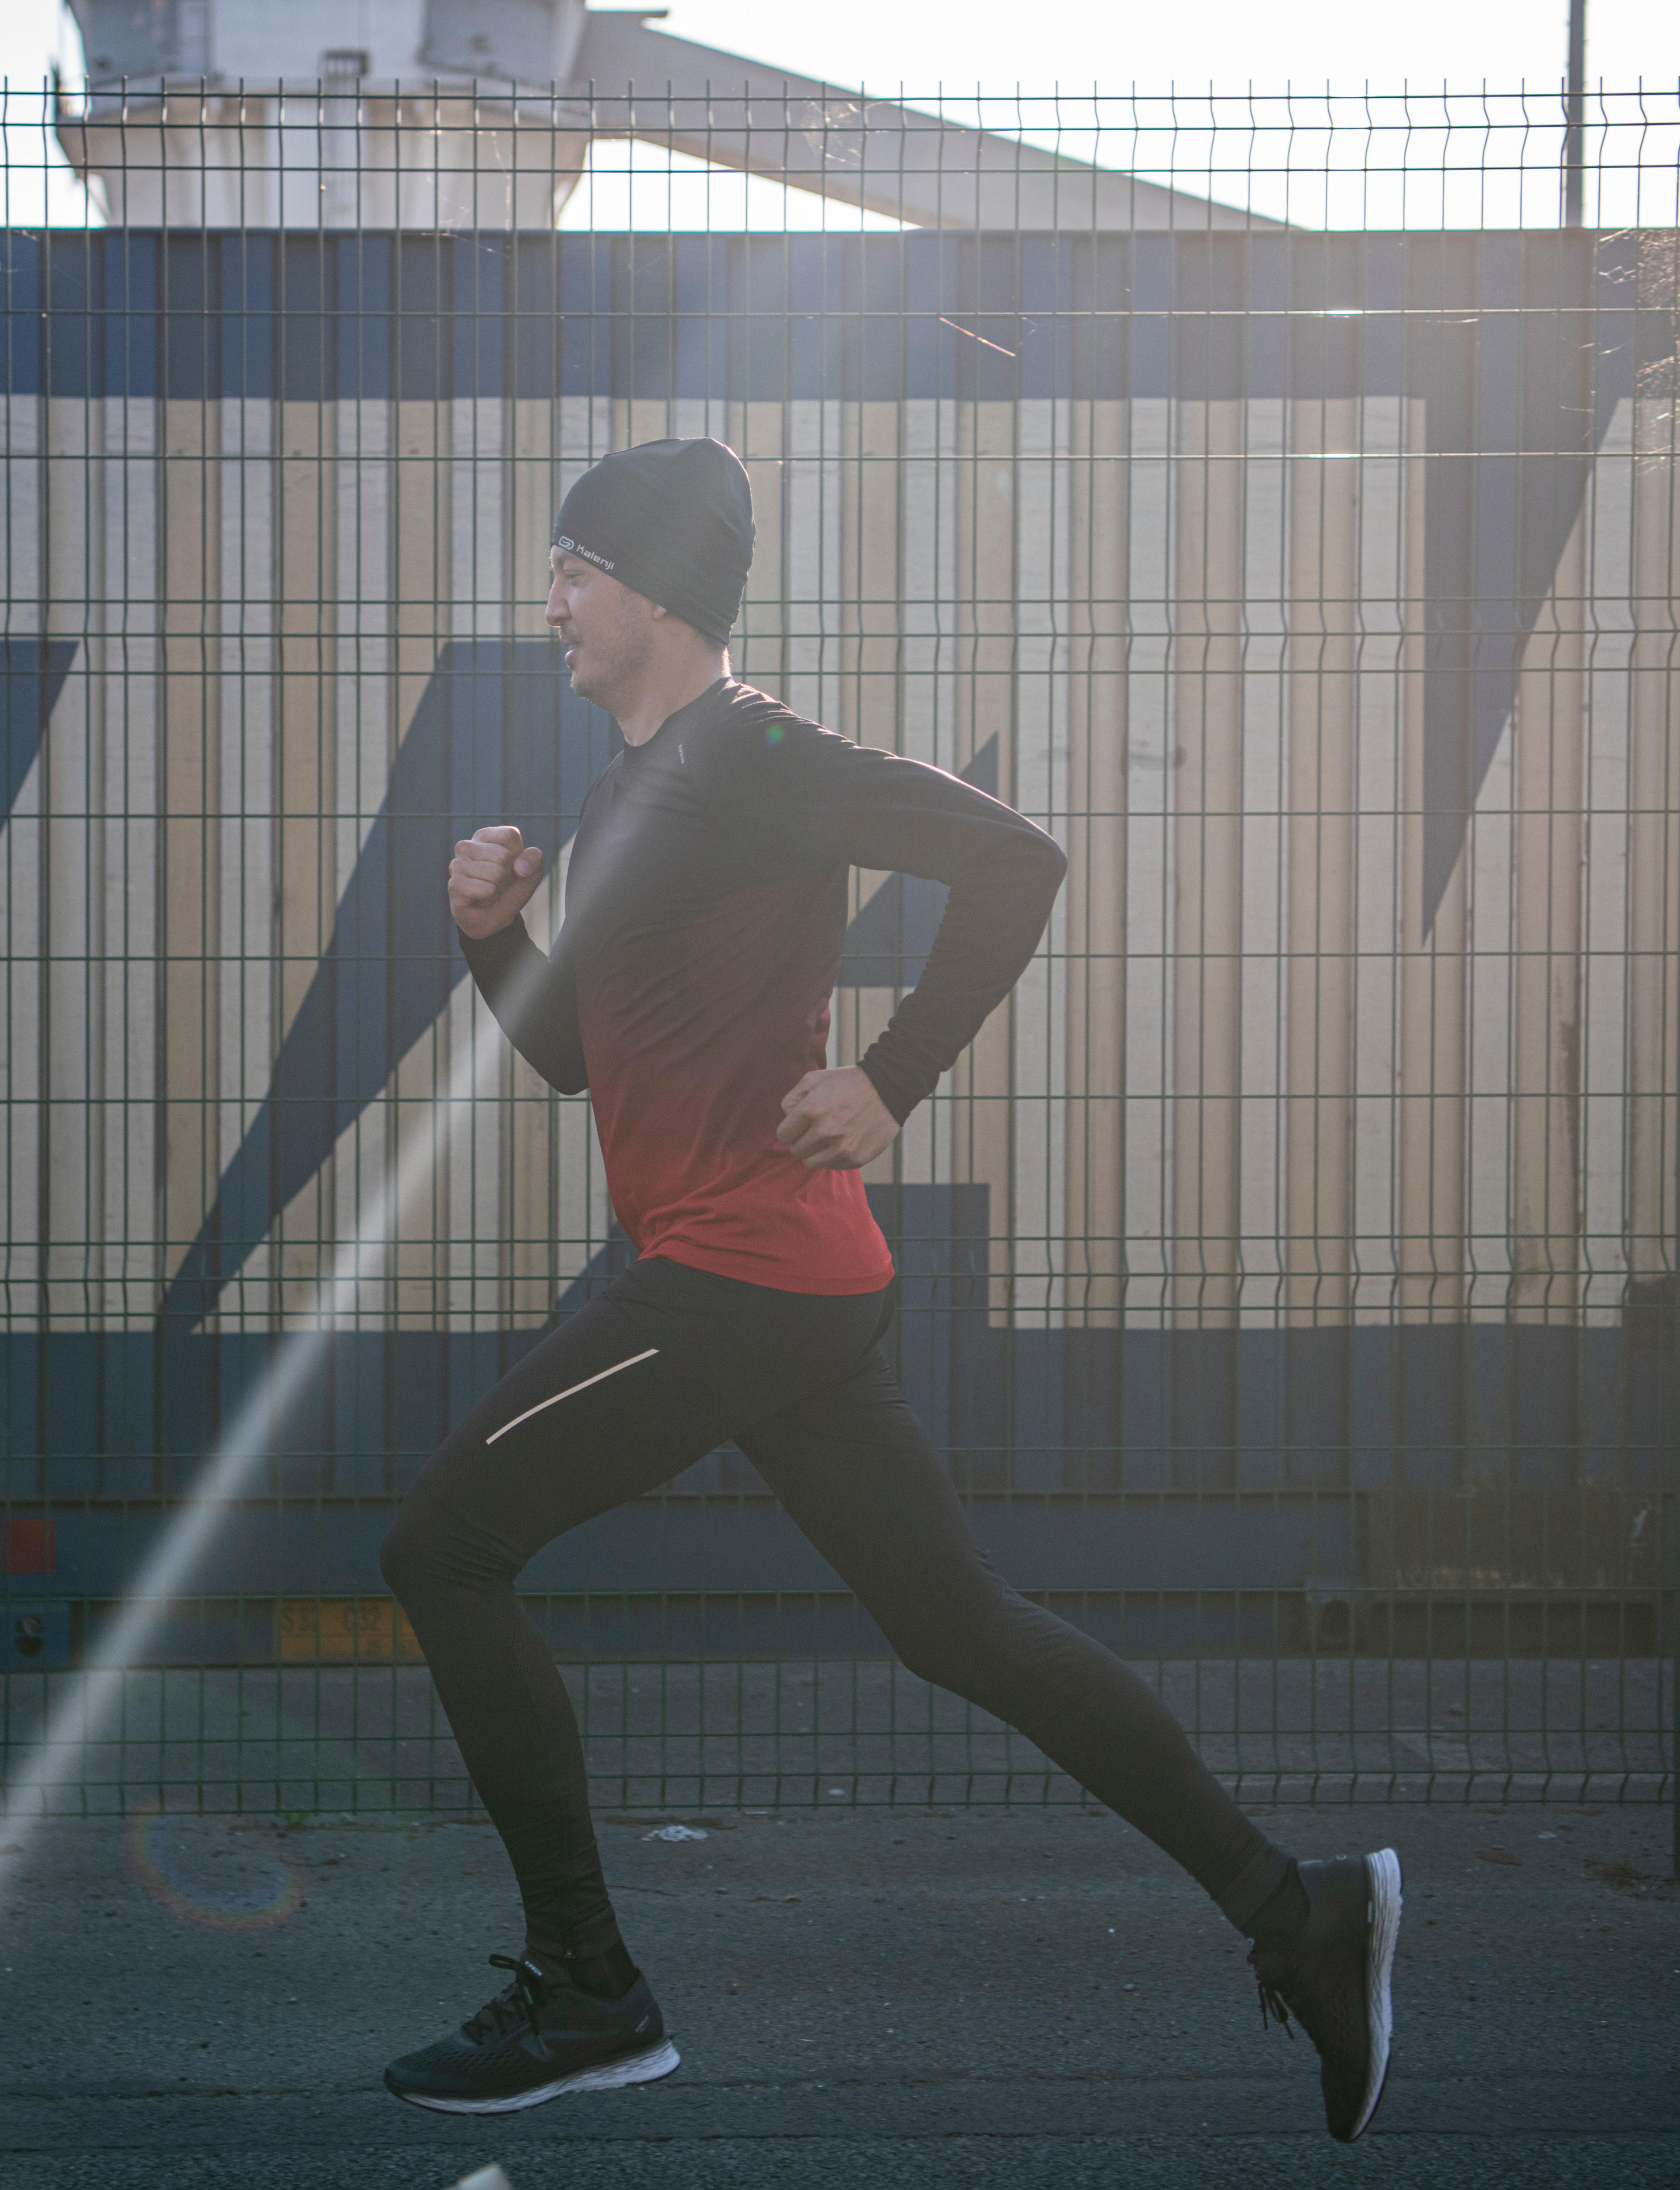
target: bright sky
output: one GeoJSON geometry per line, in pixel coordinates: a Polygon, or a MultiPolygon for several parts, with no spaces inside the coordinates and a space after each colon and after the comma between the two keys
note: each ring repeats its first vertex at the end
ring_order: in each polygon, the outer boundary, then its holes
{"type": "MultiPolygon", "coordinates": [[[[937,94],[1051,93],[1206,91],[1211,76],[1222,94],[1322,90],[1327,81],[1341,94],[1420,88],[1553,92],[1566,66],[1566,0],[1411,0],[1396,8],[1358,7],[1345,0],[1279,0],[1264,10],[1248,0],[1204,0],[1197,9],[1104,5],[1087,0],[848,0],[845,6],[791,6],[788,0],[670,0],[667,31],[792,71],[929,103],[937,94]]],[[[633,204],[620,176],[624,154],[569,207],[564,224],[665,226],[819,224],[820,207],[763,184],[670,189],[663,156],[638,149],[633,204]]],[[[1666,95],[1671,123],[1680,66],[1680,8],[1651,0],[1588,0],[1588,82],[1631,94],[1640,82],[1666,95]]],[[[70,80],[80,75],[80,37],[60,0],[7,0],[0,20],[0,75],[32,88],[54,61],[70,80]]],[[[52,219],[81,222],[82,197],[41,127],[17,128],[15,105],[9,133],[8,218],[20,225],[40,220],[43,179],[52,219]]],[[[1668,169],[1670,211],[1606,201],[1605,218],[1673,218],[1674,130],[1630,156],[1668,169]]],[[[1522,213],[1470,207],[1435,215],[1440,218],[1546,218],[1525,201],[1522,213]]],[[[1637,111],[1630,100],[1620,111],[1629,124],[1603,153],[1612,165],[1636,142],[1637,111]]],[[[1098,158],[1158,172],[1146,146],[1122,160],[1122,147],[1106,138],[1098,158]]],[[[1298,143],[1291,156],[1303,172],[1334,160],[1322,141],[1298,143]]],[[[1388,221],[1393,214],[1322,203],[1320,219],[1388,221]]],[[[1025,116],[1025,134],[1044,142],[1047,106],[1025,116]]],[[[1542,170],[1556,151],[1530,145],[1527,158],[1542,170]]],[[[1426,168],[1440,153],[1425,144],[1412,151],[1426,168]]],[[[1240,187],[1213,182],[1212,195],[1234,198],[1240,187]]],[[[1289,217],[1314,218],[1291,196],[1289,217]]],[[[1262,188],[1252,202],[1283,212],[1262,188]]],[[[1405,218],[1430,219],[1410,198],[1405,218]]],[[[1084,152],[1076,138],[1064,137],[1064,150],[1084,152]]]]}
{"type": "MultiPolygon", "coordinates": [[[[786,0],[668,0],[667,31],[838,82],[924,94],[941,84],[957,90],[1099,87],[1109,93],[1181,88],[1281,91],[1286,83],[1348,91],[1450,82],[1456,88],[1556,83],[1566,69],[1568,0],[1411,0],[1389,9],[1353,4],[1353,0],[1280,0],[1264,9],[1248,0],[1203,0],[1196,8],[1095,3],[1096,0],[849,0],[844,7],[790,7],[786,0]]],[[[1588,76],[1631,90],[1642,71],[1647,83],[1673,85],[1680,71],[1680,9],[1655,0],[1588,0],[1588,76]]]]}

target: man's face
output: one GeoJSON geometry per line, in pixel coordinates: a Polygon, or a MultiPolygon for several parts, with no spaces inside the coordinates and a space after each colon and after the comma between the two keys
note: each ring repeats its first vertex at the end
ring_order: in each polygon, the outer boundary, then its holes
{"type": "Polygon", "coordinates": [[[565,647],[565,660],[576,693],[608,707],[615,696],[633,683],[646,661],[653,642],[653,604],[578,556],[554,549],[551,553],[553,581],[545,616],[565,647]]]}

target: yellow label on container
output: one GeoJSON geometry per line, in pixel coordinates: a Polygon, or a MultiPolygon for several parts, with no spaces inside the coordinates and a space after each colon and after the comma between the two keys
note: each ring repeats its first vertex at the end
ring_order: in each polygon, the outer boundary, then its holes
{"type": "Polygon", "coordinates": [[[283,1599],[276,1603],[276,1655],[283,1661],[388,1663],[419,1660],[423,1655],[406,1614],[390,1597],[283,1599]]]}

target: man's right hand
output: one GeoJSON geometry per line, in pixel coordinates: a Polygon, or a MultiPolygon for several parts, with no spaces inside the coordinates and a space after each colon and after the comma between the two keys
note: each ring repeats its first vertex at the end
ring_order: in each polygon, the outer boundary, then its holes
{"type": "Polygon", "coordinates": [[[457,841],[448,871],[448,896],[453,918],[463,934],[481,940],[512,923],[534,894],[543,876],[544,860],[540,847],[525,847],[519,829],[511,825],[498,825],[477,830],[470,840],[457,841]]]}

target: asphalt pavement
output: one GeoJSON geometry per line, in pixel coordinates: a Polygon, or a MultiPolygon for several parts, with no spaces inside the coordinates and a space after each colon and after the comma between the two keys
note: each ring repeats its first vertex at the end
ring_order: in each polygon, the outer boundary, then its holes
{"type": "Polygon", "coordinates": [[[604,1858],[628,1943],[653,1980],[684,2063],[661,2085],[566,2099],[502,2122],[457,2121],[403,2107],[382,2089],[383,2062],[439,2034],[500,1987],[485,1958],[517,1946],[516,1902],[499,1845],[484,1825],[415,1819],[149,1816],[7,1830],[0,2176],[3,2190],[440,2190],[495,2162],[515,2190],[705,2190],[899,2186],[1244,2185],[1665,2186],[1680,2177],[1680,1909],[1668,1813],[1650,1806],[1368,1807],[1272,1813],[1273,1835],[1303,1855],[1394,1844],[1406,1865],[1393,2077],[1372,2133],[1350,2150],[1324,2136],[1312,2048],[1263,2027],[1243,1943],[1161,1855],[1108,1815],[1068,1811],[849,1811],[602,1821],[604,1858]]]}

